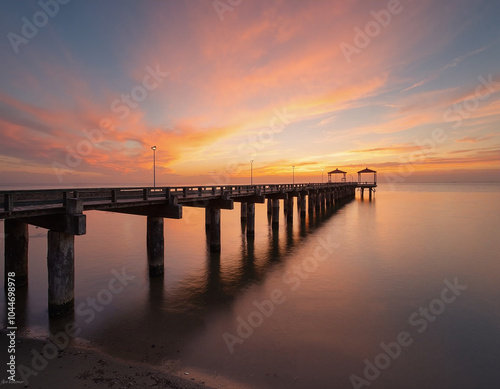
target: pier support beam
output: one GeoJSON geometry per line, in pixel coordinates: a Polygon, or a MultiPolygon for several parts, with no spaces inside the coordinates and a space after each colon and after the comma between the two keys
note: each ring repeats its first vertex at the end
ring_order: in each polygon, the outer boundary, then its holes
{"type": "Polygon", "coordinates": [[[209,242],[210,246],[210,251],[215,252],[221,252],[221,231],[220,220],[221,212],[220,208],[209,207],[208,210],[209,210],[210,218],[209,242]]]}
{"type": "Polygon", "coordinates": [[[279,199],[273,199],[272,202],[272,221],[273,227],[277,227],[279,224],[279,199]]]}
{"type": "Polygon", "coordinates": [[[267,203],[267,210],[268,214],[271,214],[272,212],[273,203],[271,198],[268,198],[267,203]]]}
{"type": "Polygon", "coordinates": [[[74,235],[70,234],[52,231],[48,231],[48,252],[47,257],[48,279],[48,300],[49,316],[58,316],[73,311],[74,307],[74,235]]]}
{"type": "Polygon", "coordinates": [[[205,229],[208,233],[210,230],[210,208],[208,207],[206,208],[205,209],[205,229]]]}
{"type": "Polygon", "coordinates": [[[246,220],[247,218],[247,204],[246,202],[242,202],[241,205],[241,220],[246,220]]]}
{"type": "Polygon", "coordinates": [[[300,196],[300,214],[304,216],[306,213],[306,198],[304,194],[300,196]]]}
{"type": "Polygon", "coordinates": [[[292,222],[293,221],[294,199],[293,197],[290,197],[286,200],[284,200],[286,205],[287,211],[287,220],[288,222],[292,222]]]}
{"type": "Polygon", "coordinates": [[[5,273],[5,278],[4,287],[6,288],[8,284],[7,280],[9,272],[15,272],[15,277],[16,287],[24,286],[28,284],[28,247],[29,241],[28,224],[19,221],[14,219],[7,219],[4,223],[5,245],[5,261],[4,265],[5,273]]]}
{"type": "Polygon", "coordinates": [[[147,251],[149,271],[149,275],[152,276],[162,275],[164,272],[164,217],[148,216],[147,219],[147,251]]]}
{"type": "Polygon", "coordinates": [[[253,237],[255,233],[255,203],[248,203],[247,212],[247,236],[249,237],[253,237]]]}

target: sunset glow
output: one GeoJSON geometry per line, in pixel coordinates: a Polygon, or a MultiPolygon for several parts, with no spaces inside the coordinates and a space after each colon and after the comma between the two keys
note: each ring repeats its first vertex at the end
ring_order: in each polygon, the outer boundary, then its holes
{"type": "Polygon", "coordinates": [[[1,6],[0,141],[0,183],[7,185],[28,183],[74,185],[79,183],[140,185],[152,183],[152,145],[156,145],[156,185],[195,184],[250,184],[250,160],[253,160],[253,183],[289,182],[295,165],[295,182],[321,181],[321,174],[338,167],[353,175],[365,166],[378,170],[381,182],[500,181],[500,43],[500,3],[492,1],[311,1],[130,1],[51,1],[42,2],[3,2],[1,6]]]}

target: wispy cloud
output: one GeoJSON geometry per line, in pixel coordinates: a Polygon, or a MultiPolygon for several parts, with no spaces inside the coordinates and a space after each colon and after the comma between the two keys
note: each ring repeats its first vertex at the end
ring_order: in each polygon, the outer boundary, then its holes
{"type": "Polygon", "coordinates": [[[443,66],[439,69],[426,78],[402,90],[402,93],[424,85],[439,78],[445,71],[458,65],[466,59],[474,55],[482,52],[488,49],[492,45],[490,44],[475,50],[471,51],[464,54],[454,59],[450,62],[443,66]]]}
{"type": "Polygon", "coordinates": [[[460,143],[477,143],[482,142],[486,140],[488,140],[496,136],[500,135],[500,133],[491,133],[484,136],[476,136],[478,137],[467,136],[460,139],[455,140],[455,142],[460,143]]]}
{"type": "Polygon", "coordinates": [[[421,150],[420,146],[413,144],[402,144],[400,145],[396,145],[385,147],[370,148],[368,149],[352,150],[349,152],[354,153],[375,153],[394,154],[398,154],[404,152],[410,152],[414,151],[421,150]]]}

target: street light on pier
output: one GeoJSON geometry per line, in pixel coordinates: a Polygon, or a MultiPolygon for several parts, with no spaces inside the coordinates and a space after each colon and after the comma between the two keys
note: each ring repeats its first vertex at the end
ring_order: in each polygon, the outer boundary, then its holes
{"type": "Polygon", "coordinates": [[[253,163],[254,161],[252,160],[250,161],[251,165],[251,185],[253,185],[253,163]]]}
{"type": "Polygon", "coordinates": [[[151,148],[153,151],[154,167],[153,165],[154,181],[154,189],[156,185],[155,176],[155,152],[157,147],[156,146],[152,146],[151,148]]]}
{"type": "Polygon", "coordinates": [[[322,181],[321,181],[323,185],[323,175],[324,169],[320,170],[322,171],[322,181]]]}
{"type": "Polygon", "coordinates": [[[293,172],[292,170],[293,177],[292,182],[294,186],[294,172],[295,166],[292,166],[293,172]]]}

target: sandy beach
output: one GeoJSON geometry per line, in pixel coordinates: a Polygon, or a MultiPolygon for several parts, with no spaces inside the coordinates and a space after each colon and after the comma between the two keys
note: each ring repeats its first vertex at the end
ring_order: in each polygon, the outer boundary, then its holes
{"type": "MultiPolygon", "coordinates": [[[[176,366],[174,361],[160,368],[124,361],[105,354],[88,345],[82,344],[68,346],[58,351],[55,357],[52,353],[55,349],[51,340],[41,338],[18,338],[16,344],[16,361],[18,372],[15,380],[24,382],[11,385],[8,387],[26,387],[40,389],[47,389],[130,388],[168,388],[177,389],[234,388],[233,383],[217,375],[208,375],[191,371],[182,371],[176,366]],[[20,373],[20,365],[23,365],[23,373],[20,373]]],[[[2,329],[0,345],[2,350],[6,350],[8,341],[6,332],[2,329]]],[[[7,384],[5,369],[0,377],[2,385],[7,384]]],[[[6,366],[7,353],[2,351],[2,366],[6,366]]]]}

